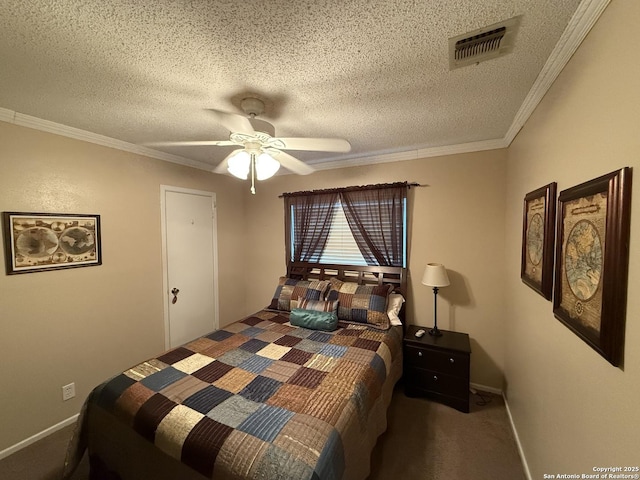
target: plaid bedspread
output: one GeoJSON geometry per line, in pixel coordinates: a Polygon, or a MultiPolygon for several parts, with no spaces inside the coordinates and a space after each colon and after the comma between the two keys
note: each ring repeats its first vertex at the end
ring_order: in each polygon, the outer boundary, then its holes
{"type": "Polygon", "coordinates": [[[284,479],[342,479],[345,468],[343,434],[347,428],[365,430],[373,402],[380,396],[382,386],[390,371],[392,359],[401,354],[401,334],[397,327],[385,332],[358,325],[344,325],[336,331],[328,333],[290,326],[288,313],[264,310],[134,367],[106,382],[94,391],[90,400],[111,413],[161,450],[209,478],[284,479]]]}

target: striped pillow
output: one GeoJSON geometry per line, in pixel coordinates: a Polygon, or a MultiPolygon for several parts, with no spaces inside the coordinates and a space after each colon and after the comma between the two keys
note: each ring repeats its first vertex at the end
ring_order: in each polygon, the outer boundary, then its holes
{"type": "Polygon", "coordinates": [[[300,300],[298,306],[299,309],[318,311],[325,312],[336,312],[338,308],[338,300],[333,301],[317,300],[311,300],[306,298],[300,300]]]}
{"type": "Polygon", "coordinates": [[[291,311],[292,307],[292,300],[295,304],[300,299],[319,300],[323,299],[329,286],[329,281],[309,280],[311,281],[292,279],[284,276],[279,278],[279,283],[276,289],[269,308],[284,311],[291,311]]]}

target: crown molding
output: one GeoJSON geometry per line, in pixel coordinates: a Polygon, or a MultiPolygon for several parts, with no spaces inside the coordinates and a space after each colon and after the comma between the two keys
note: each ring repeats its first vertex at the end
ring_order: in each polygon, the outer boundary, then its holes
{"type": "Polygon", "coordinates": [[[611,0],[582,0],[544,66],[522,104],[504,138],[506,145],[510,145],[558,76],[564,68],[607,6],[611,0]]]}
{"type": "Polygon", "coordinates": [[[12,110],[7,109],[3,108],[0,107],[0,121],[6,122],[9,123],[14,123],[15,115],[17,113],[12,110]]]}
{"type": "Polygon", "coordinates": [[[413,160],[418,158],[416,149],[415,150],[403,151],[393,152],[371,155],[354,156],[345,158],[345,156],[326,159],[312,160],[307,163],[317,170],[325,170],[337,168],[342,168],[383,163],[413,160]]]}
{"type": "MultiPolygon", "coordinates": [[[[341,157],[325,159],[309,162],[315,169],[320,170],[394,162],[505,148],[510,145],[560,73],[564,68],[611,0],[582,0],[518,111],[510,127],[503,138],[468,143],[390,152],[354,157],[341,157]]],[[[205,163],[134,144],[16,112],[5,108],[0,108],[0,121],[11,123],[112,148],[207,171],[212,171],[214,167],[205,163]]]]}
{"type": "Polygon", "coordinates": [[[491,150],[506,148],[508,146],[502,138],[465,143],[438,147],[431,147],[420,149],[417,152],[419,158],[424,158],[438,156],[443,156],[457,154],[491,150]]]}
{"type": "MultiPolygon", "coordinates": [[[[16,112],[5,108],[0,108],[0,120],[10,123],[75,139],[170,162],[209,171],[214,170],[211,165],[138,145],[126,142],[102,135],[16,112]]],[[[481,141],[462,144],[423,148],[347,158],[325,159],[309,162],[316,170],[322,170],[411,160],[430,157],[504,148],[507,146],[502,138],[493,140],[481,141]]]]}
{"type": "Polygon", "coordinates": [[[0,120],[9,123],[83,141],[161,160],[182,165],[209,171],[213,170],[212,166],[208,164],[194,160],[145,147],[91,132],[50,121],[27,115],[4,108],[0,108],[0,120]]]}
{"type": "Polygon", "coordinates": [[[312,162],[308,162],[317,170],[322,170],[386,163],[420,159],[439,156],[444,156],[465,153],[506,148],[505,139],[495,139],[491,140],[481,141],[461,144],[432,147],[386,153],[374,155],[368,155],[336,160],[319,160],[312,162]]]}

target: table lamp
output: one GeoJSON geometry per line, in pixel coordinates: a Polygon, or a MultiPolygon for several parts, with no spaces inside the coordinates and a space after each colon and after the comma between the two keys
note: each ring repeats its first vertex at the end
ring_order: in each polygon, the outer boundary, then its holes
{"type": "Polygon", "coordinates": [[[427,332],[433,336],[441,336],[442,332],[437,328],[437,296],[439,288],[449,286],[450,282],[445,268],[442,264],[432,263],[427,263],[421,284],[433,287],[434,297],[434,327],[427,332]]]}

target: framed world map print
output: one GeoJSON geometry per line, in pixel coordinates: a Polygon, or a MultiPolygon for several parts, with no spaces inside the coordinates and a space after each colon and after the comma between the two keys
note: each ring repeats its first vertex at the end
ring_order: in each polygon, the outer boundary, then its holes
{"type": "Polygon", "coordinates": [[[47,270],[98,265],[102,264],[100,234],[100,215],[33,213],[3,212],[6,272],[10,274],[26,273],[47,270]]]}
{"type": "Polygon", "coordinates": [[[522,281],[548,300],[552,298],[555,219],[555,208],[557,184],[554,182],[527,194],[524,200],[522,244],[521,277],[522,281]]]}
{"type": "Polygon", "coordinates": [[[558,239],[556,250],[555,282],[553,304],[554,315],[614,366],[620,366],[623,358],[629,252],[631,188],[632,170],[627,167],[561,192],[558,198],[558,239]]]}

